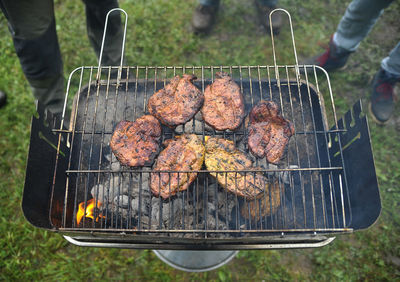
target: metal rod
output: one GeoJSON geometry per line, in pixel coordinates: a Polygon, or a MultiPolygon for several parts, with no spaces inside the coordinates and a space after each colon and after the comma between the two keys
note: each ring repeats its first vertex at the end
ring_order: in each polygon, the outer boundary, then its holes
{"type": "Polygon", "coordinates": [[[125,46],[126,34],[127,29],[128,15],[123,9],[119,8],[114,8],[109,11],[106,16],[105,24],[101,46],[99,57],[98,71],[97,74],[96,79],[97,83],[100,80],[101,66],[102,59],[105,41],[108,24],[109,15],[114,12],[117,11],[121,12],[125,14],[125,23],[124,27],[123,40],[121,48],[121,56],[120,65],[118,69],[117,84],[119,84],[119,82],[121,74],[121,70],[123,63],[125,46]]]}
{"type": "MultiPolygon", "coordinates": [[[[236,173],[259,172],[283,172],[287,171],[291,172],[300,171],[324,171],[343,170],[343,167],[329,167],[313,168],[297,168],[289,169],[291,168],[279,169],[249,169],[237,171],[238,170],[181,170],[177,171],[173,170],[156,170],[153,172],[164,173],[194,173],[236,173]]],[[[149,171],[137,169],[132,171],[128,170],[66,170],[65,173],[119,173],[124,172],[122,173],[137,172],[149,172],[149,171]]]]}

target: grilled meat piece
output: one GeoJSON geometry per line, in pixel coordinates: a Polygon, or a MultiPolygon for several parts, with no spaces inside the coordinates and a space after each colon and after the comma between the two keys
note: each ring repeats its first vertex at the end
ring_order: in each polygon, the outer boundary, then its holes
{"type": "Polygon", "coordinates": [[[215,74],[216,78],[212,84],[207,86],[204,93],[204,104],[201,111],[205,122],[217,130],[236,130],[241,124],[245,115],[245,110],[244,99],[239,87],[227,73],[223,72],[218,72],[215,74]]]}
{"type": "Polygon", "coordinates": [[[269,143],[270,142],[271,134],[271,126],[269,122],[261,122],[249,126],[248,129],[248,144],[251,151],[255,156],[260,157],[260,158],[265,156],[265,149],[269,143]]]}
{"type": "Polygon", "coordinates": [[[251,152],[256,156],[260,158],[266,157],[267,161],[271,163],[277,163],[283,155],[290,138],[294,133],[294,127],[292,123],[281,116],[277,104],[271,101],[261,101],[255,106],[254,106],[249,115],[248,140],[248,144],[251,152]]]}
{"type": "Polygon", "coordinates": [[[148,107],[149,113],[158,119],[165,125],[172,128],[178,125],[183,124],[190,120],[198,112],[202,105],[204,100],[204,96],[200,90],[191,82],[197,78],[193,75],[183,74],[183,77],[177,76],[171,79],[170,83],[168,84],[162,89],[153,94],[148,101],[148,107]]]}
{"type": "Polygon", "coordinates": [[[247,219],[251,218],[257,221],[276,212],[279,207],[281,202],[280,195],[280,191],[278,182],[269,185],[269,191],[265,191],[265,193],[259,198],[255,200],[249,201],[246,203],[244,203],[241,209],[241,215],[247,219]]]}
{"type": "MultiPolygon", "coordinates": [[[[183,171],[200,170],[204,161],[205,153],[205,148],[200,137],[194,134],[185,134],[166,141],[165,143],[166,147],[159,155],[153,168],[153,171],[158,171],[169,170],[178,172],[183,171]]],[[[177,192],[186,190],[195,179],[197,177],[197,173],[161,173],[153,172],[151,174],[150,187],[154,195],[159,196],[166,199],[176,194],[177,192]]]]}
{"type": "Polygon", "coordinates": [[[127,121],[122,121],[117,124],[114,131],[110,142],[110,146],[114,154],[121,164],[133,167],[149,165],[153,163],[155,157],[159,151],[159,142],[161,135],[161,125],[157,119],[150,115],[144,115],[136,120],[135,122],[127,121]]]}
{"type": "Polygon", "coordinates": [[[259,172],[240,172],[244,170],[255,170],[259,168],[253,167],[253,163],[249,156],[237,149],[232,141],[220,138],[210,137],[206,137],[206,153],[205,162],[207,170],[216,171],[237,171],[235,172],[219,173],[213,172],[209,173],[213,176],[216,177],[220,185],[224,188],[233,193],[250,200],[256,198],[262,194],[269,184],[267,179],[259,172]]]}

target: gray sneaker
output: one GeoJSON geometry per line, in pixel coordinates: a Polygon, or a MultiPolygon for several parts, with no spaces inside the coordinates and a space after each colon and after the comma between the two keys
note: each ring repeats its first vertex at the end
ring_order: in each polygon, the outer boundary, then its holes
{"type": "Polygon", "coordinates": [[[192,22],[193,31],[196,33],[205,33],[211,30],[211,29],[215,22],[217,11],[218,13],[218,5],[200,5],[196,7],[196,8],[193,15],[192,22]]]}
{"type": "Polygon", "coordinates": [[[372,83],[372,91],[370,99],[369,108],[371,114],[373,118],[377,123],[382,125],[386,123],[390,118],[394,110],[395,101],[394,88],[395,84],[400,78],[394,75],[387,72],[381,68],[376,74],[372,83]]]}

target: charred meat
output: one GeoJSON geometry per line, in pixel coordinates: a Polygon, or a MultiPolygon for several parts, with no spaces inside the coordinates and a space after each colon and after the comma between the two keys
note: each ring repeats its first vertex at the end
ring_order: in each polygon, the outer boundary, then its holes
{"type": "Polygon", "coordinates": [[[282,157],[290,138],[294,133],[294,127],[292,123],[281,116],[277,104],[271,101],[261,101],[255,106],[254,106],[249,115],[248,140],[249,149],[254,155],[260,158],[266,157],[267,161],[271,163],[277,163],[282,157]]]}
{"type": "Polygon", "coordinates": [[[205,149],[200,136],[192,134],[185,134],[166,141],[166,147],[160,154],[157,159],[153,169],[155,172],[151,173],[150,187],[154,195],[159,196],[166,199],[174,195],[180,191],[186,190],[189,186],[197,177],[197,172],[185,172],[177,173],[180,171],[185,171],[200,170],[204,161],[205,153],[205,149]],[[175,171],[172,173],[164,172],[156,172],[158,171],[175,171]]]}
{"type": "Polygon", "coordinates": [[[114,131],[110,142],[110,146],[114,154],[121,164],[124,165],[133,167],[149,165],[153,163],[155,157],[159,151],[159,142],[161,134],[161,125],[157,119],[150,115],[144,115],[136,120],[135,122],[127,121],[122,121],[117,124],[114,131]]]}
{"type": "Polygon", "coordinates": [[[268,185],[269,185],[267,177],[266,179],[261,172],[253,172],[250,170],[257,170],[257,167],[253,167],[253,163],[249,156],[237,149],[232,141],[220,138],[211,137],[207,137],[206,146],[206,153],[205,162],[207,170],[214,171],[236,171],[234,172],[221,173],[215,172],[210,172],[211,175],[214,176],[222,187],[233,193],[250,200],[261,196],[268,185]],[[249,171],[251,172],[243,172],[243,170],[249,171]]]}
{"type": "Polygon", "coordinates": [[[227,73],[223,72],[218,72],[215,74],[216,78],[212,84],[207,86],[204,93],[204,104],[201,111],[205,122],[216,130],[236,130],[241,124],[245,115],[244,99],[239,87],[227,73]]]}
{"type": "Polygon", "coordinates": [[[280,197],[280,191],[278,182],[269,185],[269,191],[265,191],[261,197],[257,199],[244,203],[241,209],[241,213],[244,218],[248,219],[250,218],[257,221],[276,212],[279,207],[281,202],[280,197]]]}
{"type": "Polygon", "coordinates": [[[193,75],[184,74],[182,78],[180,76],[176,76],[162,89],[158,91],[149,98],[148,103],[148,107],[149,113],[158,119],[165,125],[172,128],[178,125],[183,124],[190,120],[199,110],[203,104],[204,96],[202,92],[191,82],[197,78],[193,75]]]}

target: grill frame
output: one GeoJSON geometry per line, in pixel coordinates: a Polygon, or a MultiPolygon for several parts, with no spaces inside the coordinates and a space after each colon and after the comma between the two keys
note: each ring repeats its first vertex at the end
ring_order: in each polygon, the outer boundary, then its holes
{"type": "MultiPolygon", "coordinates": [[[[106,126],[105,124],[101,124],[101,122],[95,118],[92,120],[89,119],[89,127],[93,127],[92,128],[85,132],[85,128],[86,122],[87,117],[85,119],[83,123],[83,129],[83,131],[81,127],[81,130],[75,128],[76,122],[76,118],[77,114],[79,117],[79,109],[78,111],[79,106],[79,102],[77,102],[77,100],[79,101],[79,97],[83,97],[82,100],[86,103],[84,107],[80,107],[85,109],[85,111],[84,116],[88,116],[90,117],[90,114],[87,114],[88,110],[88,108],[92,108],[93,104],[94,106],[95,104],[94,115],[99,112],[100,113],[97,108],[97,105],[104,103],[104,101],[107,106],[107,99],[102,101],[99,101],[99,97],[103,96],[108,97],[110,97],[109,89],[113,87],[111,86],[114,85],[116,93],[118,91],[120,91],[126,89],[125,94],[128,95],[133,95],[133,91],[128,91],[128,87],[129,83],[135,85],[135,94],[138,94],[137,93],[138,86],[138,81],[140,81],[140,78],[138,78],[138,70],[142,70],[145,72],[146,78],[145,82],[141,81],[141,83],[145,83],[142,85],[142,89],[150,89],[148,93],[145,91],[146,93],[144,94],[143,103],[143,107],[145,107],[146,103],[146,101],[151,94],[155,91],[154,89],[158,90],[160,87],[165,86],[166,83],[168,83],[166,77],[169,77],[166,74],[163,76],[161,84],[159,87],[156,87],[157,81],[156,79],[148,79],[147,77],[149,73],[149,72],[153,71],[155,72],[154,77],[158,76],[157,75],[157,70],[164,70],[168,69],[173,70],[173,75],[177,74],[177,70],[178,70],[183,73],[188,72],[186,71],[191,70],[193,71],[189,73],[195,73],[195,70],[201,70],[201,78],[199,84],[201,84],[201,88],[203,92],[205,88],[205,86],[208,84],[204,82],[207,80],[204,77],[204,69],[209,69],[212,76],[215,72],[215,70],[226,70],[228,69],[231,73],[232,75],[232,70],[236,69],[240,71],[240,79],[238,79],[238,84],[240,84],[241,88],[246,90],[251,92],[250,94],[251,106],[247,107],[250,108],[256,103],[256,100],[253,94],[254,90],[252,92],[252,86],[254,89],[254,85],[259,85],[260,87],[260,95],[262,92],[262,85],[264,82],[264,89],[266,81],[262,82],[261,80],[257,80],[254,82],[255,79],[250,76],[250,70],[254,70],[254,69],[258,70],[256,77],[260,78],[261,77],[260,73],[260,69],[263,70],[268,70],[268,75],[270,69],[275,69],[275,66],[252,66],[254,67],[248,66],[239,66],[235,67],[230,66],[226,67],[222,66],[214,67],[209,66],[211,67],[201,66],[203,67],[125,67],[121,69],[126,71],[128,75],[131,71],[129,70],[137,70],[136,73],[136,78],[132,81],[130,81],[128,77],[125,81],[123,80],[120,81],[120,86],[117,86],[117,84],[115,80],[107,80],[105,81],[99,80],[99,82],[95,81],[97,82],[92,83],[92,81],[89,81],[88,85],[92,85],[93,89],[90,91],[88,90],[92,87],[85,88],[85,86],[82,91],[78,91],[79,95],[75,96],[78,97],[78,98],[74,100],[74,104],[73,111],[73,121],[71,130],[68,131],[71,135],[70,141],[71,145],[71,149],[72,147],[73,149],[75,140],[73,135],[82,133],[84,134],[81,134],[83,141],[83,137],[86,133],[90,138],[91,135],[90,147],[90,154],[89,159],[93,158],[92,157],[92,152],[94,151],[93,146],[93,141],[101,134],[102,139],[100,151],[100,155],[104,147],[107,147],[107,142],[104,141],[104,134],[112,135],[112,127],[119,121],[118,117],[117,119],[114,118],[112,122],[111,127],[109,125],[109,131],[105,133],[104,129],[106,126]],[[89,94],[90,92],[93,96],[93,98],[96,97],[95,99],[96,100],[91,103],[87,103],[89,94]],[[249,75],[247,79],[243,78],[242,73],[242,69],[243,69],[247,71],[248,70],[249,75]],[[100,129],[97,133],[95,131],[96,123],[97,121],[100,125],[100,129]],[[102,86],[104,88],[105,86],[106,90],[106,94],[104,96],[104,91],[101,90],[102,86]],[[246,79],[249,86],[245,87],[244,86],[246,83],[246,79]],[[149,85],[153,85],[154,83],[154,88],[153,90],[149,85]],[[83,93],[87,93],[87,96],[81,95],[83,93]],[[125,89],[124,84],[125,82],[126,87],[125,89]],[[101,130],[102,127],[103,130],[101,130]]],[[[89,164],[87,169],[79,169],[80,165],[79,163],[78,167],[79,168],[74,170],[69,167],[68,167],[66,171],[67,174],[85,174],[87,173],[88,175],[92,174],[96,174],[96,175],[108,173],[111,175],[129,173],[140,173],[140,174],[153,172],[153,170],[134,169],[124,170],[117,170],[117,171],[110,169],[112,168],[106,169],[100,169],[101,165],[101,158],[100,156],[99,165],[97,168],[91,168],[89,164]]],[[[317,173],[321,173],[326,170],[326,171],[330,172],[330,177],[333,178],[332,173],[332,171],[338,170],[343,171],[343,166],[341,167],[321,167],[321,165],[320,165],[316,167],[304,167],[299,163],[298,164],[300,168],[296,169],[292,169],[284,167],[280,167],[271,169],[265,169],[261,170],[262,172],[267,173],[276,173],[285,171],[289,173],[290,174],[293,172],[305,173],[313,171],[317,173]]],[[[348,230],[345,225],[344,223],[341,227],[343,228],[339,228],[335,227],[335,223],[333,221],[333,228],[327,228],[325,223],[325,228],[316,228],[316,226],[315,221],[314,223],[314,228],[282,228],[280,229],[276,228],[272,228],[260,230],[259,231],[267,233],[275,233],[279,231],[280,232],[296,232],[300,231],[307,232],[319,232],[323,231],[330,232],[340,232],[344,231],[344,232],[348,230]],[[293,230],[290,229],[295,229],[293,230]]],[[[315,144],[308,144],[309,141],[308,138],[304,138],[306,145],[307,152],[310,149],[307,147],[312,147],[312,146],[316,147],[316,148],[318,152],[318,147],[316,146],[318,142],[317,139],[317,134],[325,136],[332,133],[337,134],[342,131],[338,130],[325,130],[321,131],[321,130],[317,132],[316,130],[307,132],[306,127],[304,120],[306,119],[304,116],[304,111],[301,110],[301,117],[299,117],[299,120],[297,120],[297,123],[301,122],[300,120],[302,120],[303,124],[303,132],[297,130],[296,134],[299,135],[303,134],[304,135],[314,135],[315,140],[310,141],[315,144]]],[[[279,81],[279,87],[278,85],[279,93],[279,98],[274,100],[280,100],[281,108],[283,108],[283,101],[282,103],[283,98],[282,96],[284,86],[286,85],[289,91],[285,91],[289,93],[290,93],[290,88],[293,86],[295,89],[297,84],[298,85],[302,83],[306,87],[308,91],[308,95],[312,95],[309,93],[314,93],[312,94],[316,95],[316,92],[310,91],[310,89],[315,89],[310,83],[306,84],[302,81],[296,81],[290,80],[289,74],[288,76],[289,81],[279,81]]],[[[322,110],[326,107],[324,107],[324,103],[322,95],[318,94],[318,104],[320,107],[321,115],[322,120],[323,118],[323,125],[321,125],[325,128],[327,128],[326,121],[325,112],[322,110]]],[[[242,128],[239,133],[235,133],[219,132],[213,131],[213,134],[218,134],[226,138],[230,136],[230,137],[234,137],[230,139],[236,140],[236,134],[243,135],[245,135],[245,130],[243,125],[242,128]]],[[[302,106],[301,104],[301,100],[307,100],[309,97],[310,103],[311,115],[313,115],[313,106],[311,100],[311,96],[307,97],[301,97],[304,96],[304,88],[303,91],[299,91],[300,103],[298,101],[297,105],[299,105],[302,107],[306,107],[304,102],[302,106]]],[[[195,232],[199,233],[212,233],[216,231],[214,230],[207,230],[209,229],[204,230],[200,230],[196,229],[196,232],[192,229],[187,229],[180,231],[183,233],[195,232]]],[[[267,80],[268,83],[267,88],[269,88],[270,93],[269,94],[271,98],[272,96],[273,95],[277,95],[276,92],[278,92],[270,89],[275,87],[274,86],[273,82],[269,76],[267,80]]],[[[80,70],[81,72],[78,71],[78,76],[82,78],[83,76],[82,72],[86,70],[90,70],[89,79],[94,76],[93,75],[93,68],[89,67],[85,67],[87,68],[81,68],[80,70]]],[[[235,230],[231,230],[231,233],[240,233],[249,231],[250,234],[251,232],[248,227],[244,229],[246,230],[240,230],[236,224],[236,228],[235,230]]],[[[164,229],[160,227],[163,230],[157,230],[160,232],[165,234],[165,232],[172,233],[176,232],[176,230],[170,228],[168,229],[164,229]]],[[[106,77],[109,77],[111,72],[110,73],[111,68],[102,68],[102,72],[105,71],[106,73],[106,77]],[[107,73],[108,71],[108,75],[107,76],[107,73]]],[[[314,120],[314,116],[310,116],[308,117],[307,117],[310,122],[310,118],[311,119],[313,123],[312,127],[316,129],[316,121],[314,120]]],[[[170,136],[176,135],[172,132],[168,132],[166,133],[168,134],[162,133],[165,134],[165,139],[168,139],[172,137],[170,136]]],[[[136,105],[135,105],[133,111],[132,109],[130,110],[137,114],[132,120],[133,120],[142,114],[142,112],[141,111],[138,115],[136,110],[136,105]]],[[[89,191],[90,189],[89,184],[85,184],[86,188],[85,189],[85,195],[89,195],[89,191]]],[[[305,194],[304,190],[302,193],[303,199],[303,204],[304,214],[306,213],[306,209],[304,201],[305,194]]],[[[286,66],[282,67],[286,70],[286,73],[288,73],[288,69],[292,68],[294,71],[295,67],[296,66],[286,66]]],[[[288,100],[290,100],[291,110],[289,111],[293,113],[293,105],[291,104],[294,104],[292,97],[288,100]]],[[[139,231],[153,233],[157,231],[155,229],[151,230],[144,230],[142,229],[139,231]]],[[[209,173],[211,172],[207,170],[201,170],[197,172],[204,174],[209,173]]],[[[341,202],[342,207],[341,207],[344,212],[343,192],[342,194],[341,192],[342,204],[341,202]]],[[[131,232],[137,232],[138,230],[134,230],[130,228],[126,228],[126,231],[131,232]]],[[[316,217],[315,207],[313,204],[313,213],[314,221],[316,217]]],[[[63,225],[58,227],[60,227],[63,231],[66,226],[67,225],[65,221],[64,221],[63,225]]],[[[77,201],[75,198],[74,203],[74,211],[76,211],[77,207],[77,201]]],[[[80,228],[68,228],[64,230],[75,231],[80,228]]],[[[122,94],[121,93],[121,97],[119,99],[123,101],[125,99],[125,104],[127,103],[126,101],[126,97],[124,98],[122,94]]],[[[202,123],[203,133],[202,131],[203,136],[203,140],[205,135],[204,127],[204,123],[202,123]]],[[[298,154],[299,149],[298,148],[297,141],[295,141],[295,146],[298,154]]],[[[86,207],[88,198],[86,196],[84,200],[85,204],[85,209],[86,207]]],[[[323,198],[324,193],[322,191],[322,182],[320,187],[321,191],[321,195],[323,198]]],[[[118,106],[114,106],[114,112],[118,110],[119,110],[118,106]]],[[[345,222],[346,215],[343,211],[343,218],[344,218],[343,222],[345,222]]],[[[223,230],[225,231],[220,230],[219,232],[229,233],[229,231],[227,230],[223,230]]],[[[313,191],[311,195],[312,196],[312,200],[314,203],[314,193],[313,191]]],[[[114,113],[111,109],[111,115],[115,117],[116,113],[114,113]]],[[[125,111],[122,110],[124,116],[123,119],[125,119],[126,118],[125,113],[126,115],[125,111]]],[[[64,208],[64,219],[66,219],[65,211],[68,209],[64,208]]],[[[81,89],[82,81],[82,79],[79,84],[79,89],[81,89]]],[[[92,221],[92,231],[94,227],[95,229],[95,225],[92,221]]],[[[329,186],[330,184],[330,188],[332,191],[332,184],[330,181],[329,186]]],[[[115,98],[115,104],[118,104],[117,99],[117,98],[115,98]]],[[[329,145],[325,144],[326,150],[328,150],[328,146],[329,145]]],[[[310,165],[310,158],[308,155],[308,162],[310,165]]],[[[300,189],[305,189],[302,184],[300,189]]],[[[215,219],[215,220],[219,220],[216,214],[215,219]]],[[[69,164],[71,164],[71,155],[70,157],[69,164]]],[[[297,154],[297,158],[300,163],[299,157],[297,154]]],[[[208,180],[206,185],[205,183],[204,186],[208,186],[208,180]]],[[[212,79],[208,82],[208,83],[212,83],[212,79]]],[[[258,99],[263,99],[266,97],[261,97],[258,99]]],[[[334,217],[334,212],[332,212],[332,217],[334,217]]],[[[137,96],[135,95],[135,100],[137,100],[137,96]]],[[[139,221],[139,228],[140,230],[140,219],[139,221]]],[[[324,219],[325,222],[325,213],[323,217],[324,219]]],[[[109,100],[113,100],[112,96],[109,100]]],[[[147,110],[143,109],[143,113],[147,110]]],[[[296,135],[292,138],[296,139],[296,135]]],[[[68,181],[66,185],[68,189],[68,181]]],[[[333,200],[331,204],[333,208],[333,200]]],[[[325,212],[326,208],[325,209],[324,207],[323,212],[325,212]]],[[[75,218],[75,214],[74,212],[73,218],[75,218]]],[[[329,163],[331,162],[330,158],[329,160],[328,159],[329,163]]],[[[224,173],[224,170],[219,172],[224,173]]],[[[286,189],[283,186],[282,190],[286,189]]],[[[71,79],[68,81],[70,82],[73,80],[71,79]]],[[[294,122],[296,128],[296,123],[294,120],[294,122]]],[[[327,138],[325,138],[326,143],[327,142],[327,138]]],[[[173,171],[168,172],[172,174],[173,171]]],[[[303,173],[303,178],[305,178],[304,174],[303,173]]],[[[236,196],[236,201],[238,201],[237,197],[236,196]]],[[[107,113],[105,113],[105,116],[107,116],[107,113]]],[[[63,132],[57,132],[60,134],[63,132]]],[[[243,139],[246,136],[242,136],[243,139]]],[[[79,152],[79,155],[81,155],[81,152],[79,152]]],[[[321,163],[320,159],[318,163],[321,163]]],[[[345,186],[345,187],[347,191],[347,186],[345,186]]],[[[188,199],[189,197],[190,196],[185,197],[188,199]]],[[[337,210],[335,214],[338,214],[337,210]]],[[[122,229],[117,227],[116,229],[122,229]]],[[[119,96],[117,94],[115,97],[119,96]]],[[[109,106],[105,108],[108,109],[109,106]]],[[[290,164],[288,160],[288,165],[290,164]]],[[[250,228],[251,228],[251,222],[250,224],[250,228]]],[[[92,109],[92,113],[93,115],[93,111],[92,109]]],[[[343,174],[344,176],[344,172],[342,172],[343,174]]],[[[334,191],[335,187],[333,187],[334,191]]],[[[326,154],[328,155],[327,151],[326,154]]],[[[280,67],[277,68],[280,69],[280,67]]],[[[135,73],[135,71],[132,72],[135,73]]],[[[180,173],[185,173],[183,172],[182,172],[180,173]]],[[[302,177],[301,174],[300,177],[302,177]]],[[[90,178],[90,176],[87,177],[90,178]]],[[[122,184],[118,185],[121,186],[121,185],[122,184]]],[[[100,201],[102,201],[101,198],[100,201]]],[[[294,210],[293,213],[295,213],[294,210]]],[[[303,224],[306,225],[306,223],[303,224]]],[[[316,72],[315,75],[316,77],[316,72]]],[[[81,143],[83,142],[82,140],[81,143]]],[[[315,152],[315,147],[314,150],[315,152]]],[[[319,160],[319,155],[318,158],[319,160]]],[[[315,159],[314,162],[316,161],[315,159]]],[[[310,178],[312,177],[311,175],[310,178]]],[[[130,198],[129,201],[131,200],[130,198]]],[[[161,199],[160,202],[161,204],[161,199]]],[[[304,219],[305,221],[305,216],[304,219]]]]}
{"type": "MultiPolygon", "coordinates": [[[[330,110],[334,124],[332,128],[328,129],[325,117],[324,125],[326,129],[322,134],[330,140],[329,159],[336,163],[338,158],[342,165],[337,168],[343,172],[343,180],[339,185],[341,201],[346,197],[353,202],[359,201],[352,196],[354,180],[351,173],[344,168],[350,164],[346,156],[348,151],[355,152],[354,144],[361,140],[363,145],[370,154],[370,165],[367,171],[372,174],[372,184],[369,180],[369,194],[378,195],[378,201],[374,201],[363,222],[346,221],[344,204],[342,206],[344,219],[342,228],[277,229],[261,230],[245,230],[250,237],[237,237],[221,239],[208,237],[215,230],[152,230],[148,231],[122,228],[107,229],[85,228],[67,228],[60,226],[60,222],[66,222],[65,201],[69,196],[65,189],[68,185],[69,174],[74,173],[70,169],[71,161],[69,148],[73,146],[71,142],[76,133],[74,119],[76,122],[77,112],[72,115],[72,123],[69,130],[63,129],[64,117],[60,123],[59,129],[50,130],[39,124],[44,122],[41,114],[38,121],[33,118],[31,142],[23,204],[24,214],[32,224],[68,235],[72,235],[77,239],[76,244],[87,245],[88,241],[100,241],[107,242],[102,246],[121,247],[114,244],[117,237],[117,243],[130,247],[138,248],[150,245],[154,248],[164,248],[167,243],[170,248],[196,248],[194,244],[200,244],[198,248],[224,249],[263,248],[270,243],[270,248],[320,246],[332,239],[324,236],[336,233],[345,233],[371,225],[379,215],[380,209],[379,191],[377,184],[370,142],[368,127],[365,117],[361,117],[361,105],[356,103],[353,107],[353,111],[346,114],[344,120],[337,120],[333,97],[328,74],[323,69],[316,66],[298,66],[292,26],[290,22],[296,64],[281,66],[276,64],[274,41],[271,33],[274,59],[274,66],[211,66],[179,67],[175,66],[165,67],[122,67],[123,53],[120,67],[102,67],[100,58],[98,67],[80,67],[73,71],[69,77],[65,102],[64,112],[73,93],[74,76],[81,71],[79,82],[79,90],[82,86],[84,69],[90,70],[90,79],[88,85],[91,85],[93,77],[95,87],[115,85],[117,90],[124,82],[123,73],[125,69],[129,75],[129,69],[145,69],[147,74],[149,69],[182,70],[194,70],[201,70],[202,91],[204,91],[204,68],[210,68],[212,75],[214,70],[229,69],[231,73],[235,69],[240,70],[240,82],[242,82],[242,69],[249,69],[250,90],[252,86],[250,72],[251,68],[258,69],[258,81],[262,80],[260,76],[260,68],[266,68],[269,87],[274,79],[278,86],[280,97],[282,97],[281,88],[285,82],[281,77],[280,69],[284,69],[287,76],[287,81],[292,81],[288,69],[291,69],[297,85],[304,82],[301,78],[301,70],[311,69],[317,82],[315,88],[312,87],[310,82],[313,78],[308,76],[306,71],[303,75],[310,96],[310,87],[318,94],[318,99],[322,113],[325,113],[325,104],[319,88],[317,72],[322,72],[326,80],[331,105],[330,110]],[[36,145],[40,143],[44,147],[43,140],[47,139],[46,143],[56,145],[57,151],[49,150],[50,173],[46,176],[49,180],[46,186],[47,191],[42,196],[50,195],[47,208],[41,211],[42,216],[32,216],[32,207],[31,199],[38,196],[32,194],[33,178],[37,178],[29,169],[38,161],[38,157],[32,161],[31,157],[36,145]],[[204,234],[202,238],[190,238],[185,240],[168,235],[175,232],[189,233],[198,232],[204,234]],[[344,137],[354,135],[353,131],[362,136],[357,140],[353,138],[349,141],[344,137]],[[35,134],[40,131],[44,133],[45,139],[38,140],[35,134]],[[111,82],[112,71],[116,71],[117,78],[111,82]],[[102,80],[103,70],[107,75],[106,81],[102,80]],[[160,239],[160,234],[168,234],[160,239]],[[60,218],[61,208],[64,217],[60,218]],[[158,244],[150,242],[157,239],[158,244]],[[342,139],[346,141],[342,147],[342,139]],[[38,217],[43,223],[37,222],[38,217]],[[357,126],[350,126],[353,122],[357,126]]],[[[353,207],[349,204],[347,209],[350,215],[360,207],[353,207]]],[[[306,168],[286,169],[290,171],[301,171],[306,168]]],[[[270,169],[263,172],[277,172],[281,169],[270,169]]],[[[233,230],[234,233],[243,233],[243,230],[233,230]]],[[[167,82],[167,76],[164,76],[163,83],[167,82]]],[[[98,173],[89,169],[87,173],[98,173]]],[[[77,173],[86,173],[83,169],[77,173]]],[[[219,233],[230,233],[224,230],[219,233]]],[[[327,169],[332,171],[333,165],[327,169]]],[[[88,201],[85,197],[85,206],[88,201]]],[[[315,135],[320,133],[310,132],[315,135]]],[[[73,109],[79,109],[75,105],[73,109]]]]}

